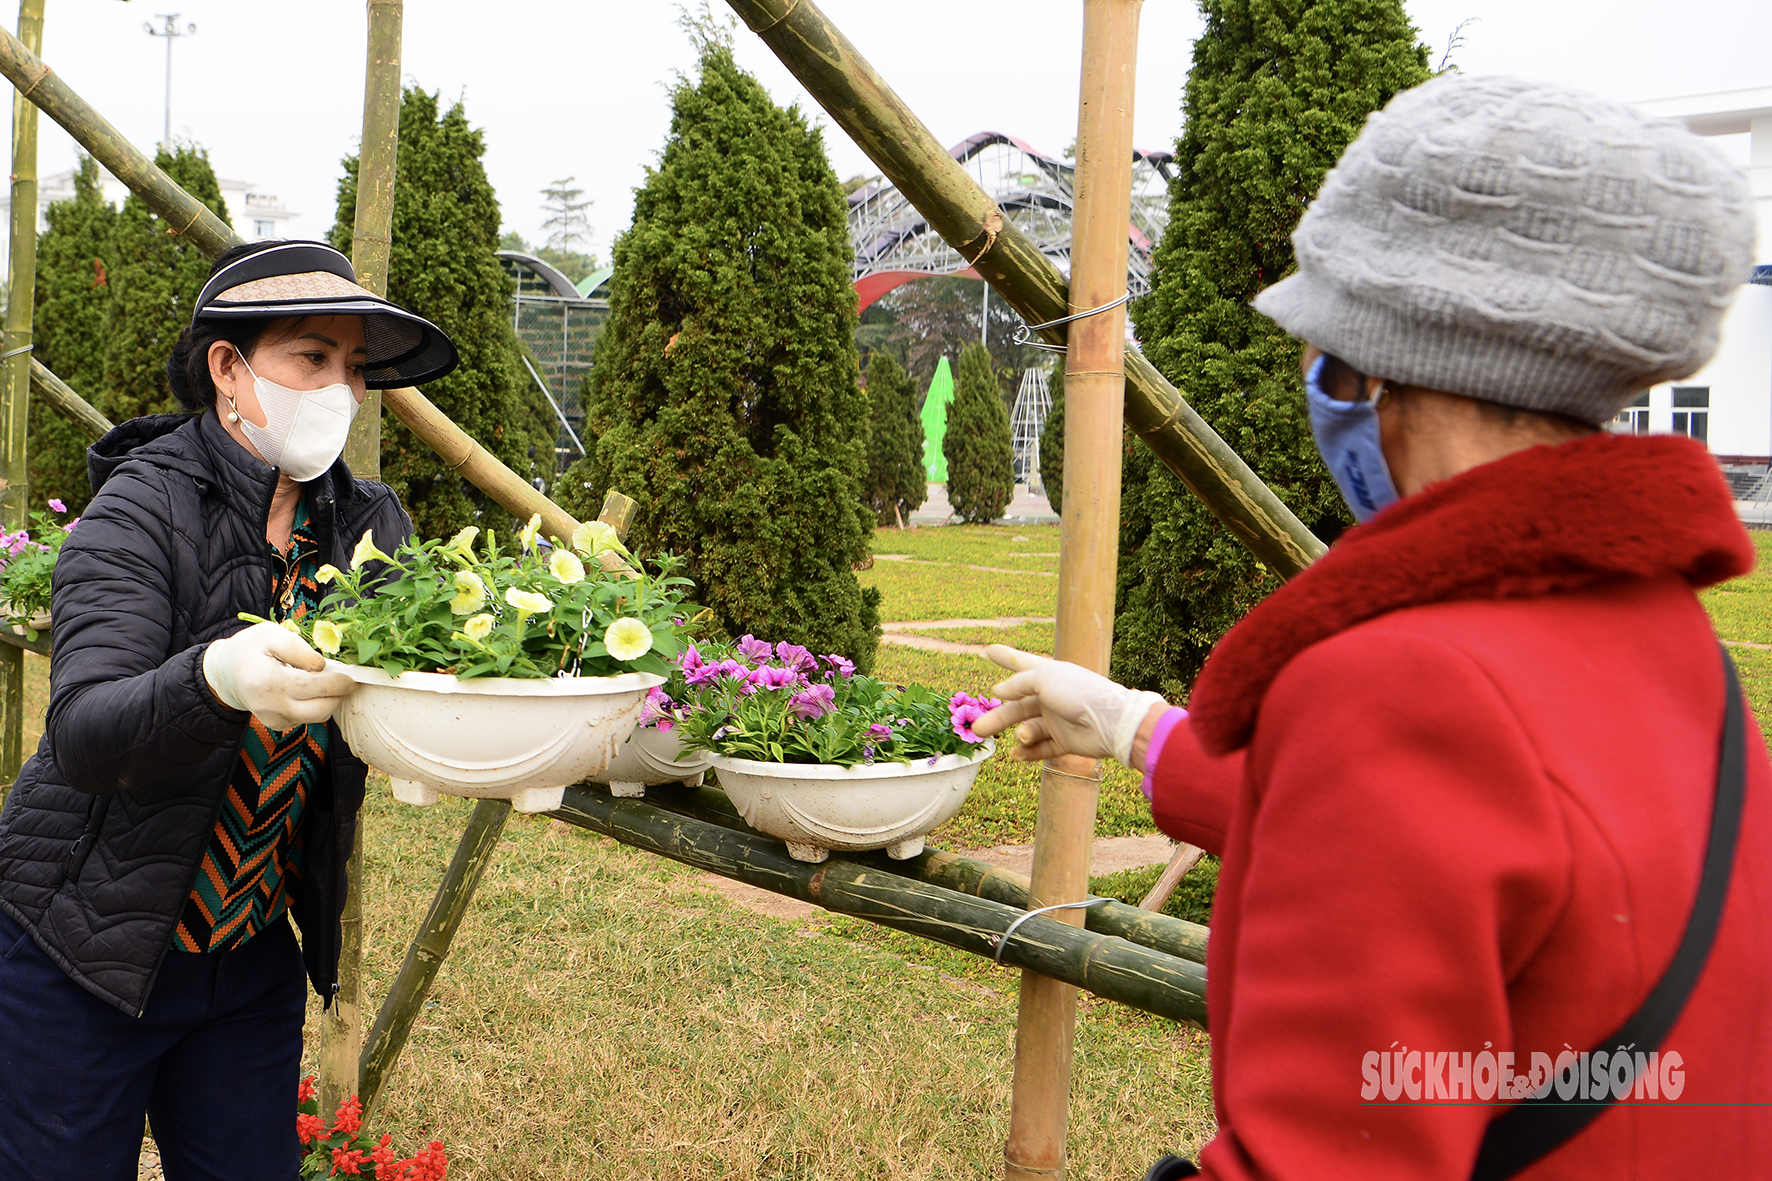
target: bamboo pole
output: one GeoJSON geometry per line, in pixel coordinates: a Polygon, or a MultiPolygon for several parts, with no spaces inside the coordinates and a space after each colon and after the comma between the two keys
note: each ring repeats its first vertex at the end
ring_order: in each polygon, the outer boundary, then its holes
{"type": "MultiPolygon", "coordinates": [[[[793,860],[779,841],[762,838],[665,810],[644,799],[620,799],[570,786],[553,817],[603,834],[625,844],[840,913],[866,919],[981,956],[996,957],[998,939],[1027,912],[847,860],[810,864],[793,860]]],[[[1202,1028],[1205,1020],[1205,968],[1117,938],[1082,930],[1042,915],[1021,923],[1003,951],[1002,963],[1060,979],[1106,999],[1202,1028]]]]}
{"type": "MultiPolygon", "coordinates": [[[[0,524],[11,532],[28,525],[29,493],[27,444],[33,324],[38,198],[37,151],[38,135],[37,110],[23,94],[15,93],[13,105],[10,250],[3,356],[0,360],[0,484],[0,524]]],[[[22,649],[9,645],[0,648],[0,784],[10,784],[17,776],[23,761],[22,739],[24,662],[22,649]]],[[[44,0],[21,0],[17,31],[24,44],[41,48],[44,0]]]]}
{"type": "Polygon", "coordinates": [[[446,957],[468,905],[495,852],[512,809],[506,800],[479,800],[451,862],[372,1027],[360,1058],[360,1091],[366,1118],[375,1110],[385,1084],[405,1044],[413,1024],[446,957]]]}
{"type": "MultiPolygon", "coordinates": [[[[730,5],[927,220],[1029,324],[1049,322],[1067,314],[1067,285],[1064,276],[1000,210],[812,0],[727,0],[730,5]]],[[[1159,458],[1266,565],[1281,577],[1291,577],[1326,549],[1137,349],[1127,348],[1125,420],[1159,458]]],[[[1051,343],[1064,344],[1066,332],[1060,327],[1041,334],[1051,343]]],[[[1129,168],[1130,149],[1118,167],[1129,168]]]]}
{"type": "MultiPolygon", "coordinates": [[[[882,854],[846,854],[843,859],[882,869],[923,882],[1020,909],[1029,907],[1029,878],[1009,870],[941,849],[927,848],[921,855],[901,861],[890,860],[882,854]]],[[[1083,911],[1086,930],[1116,936],[1174,957],[1205,964],[1209,934],[1207,927],[1109,899],[1083,911]]],[[[724,792],[715,787],[673,788],[668,785],[646,793],[648,802],[667,810],[756,836],[762,836],[745,822],[724,792]]]]}
{"type": "Polygon", "coordinates": [[[113,423],[57,376],[33,357],[30,363],[30,387],[33,394],[42,399],[96,441],[113,428],[113,423]]]}
{"type": "Polygon", "coordinates": [[[1204,855],[1204,850],[1184,842],[1178,845],[1157,881],[1139,904],[1139,909],[1150,912],[1160,911],[1172,895],[1182,879],[1204,855]]]}
{"type": "MultiPolygon", "coordinates": [[[[1068,314],[1090,313],[1070,325],[1066,361],[1065,470],[1061,531],[1056,657],[1106,674],[1112,645],[1121,477],[1121,435],[1124,416],[1126,293],[1133,105],[1140,0],[1085,0],[1068,314]]],[[[1030,970],[1024,973],[1019,1000],[1010,1127],[1004,1150],[1007,1181],[1063,1177],[1077,997],[1073,986],[1030,970]]],[[[1047,761],[1042,770],[1029,899],[1038,906],[1072,903],[1085,898],[1101,771],[1095,759],[1066,754],[1047,761]]],[[[1066,910],[1065,920],[1081,925],[1082,915],[1066,910]]]]}
{"type": "MultiPolygon", "coordinates": [[[[352,244],[352,260],[359,284],[381,296],[387,295],[400,116],[403,15],[402,0],[367,0],[368,44],[362,138],[360,144],[357,197],[352,244]]],[[[371,389],[366,396],[346,442],[345,459],[353,472],[379,478],[382,392],[371,389]]]]}
{"type": "MultiPolygon", "coordinates": [[[[97,161],[127,185],[176,230],[212,257],[241,242],[230,228],[155,165],[10,32],[0,29],[0,71],[37,106],[70,133],[97,161]]],[[[546,535],[568,537],[579,523],[473,440],[417,390],[410,387],[382,392],[383,404],[454,469],[520,520],[541,513],[546,535]]]]}
{"type": "MultiPolygon", "coordinates": [[[[401,0],[367,0],[367,64],[352,255],[358,283],[375,294],[386,296],[398,139],[402,21],[401,0]]],[[[335,994],[321,1019],[320,1108],[329,1112],[350,1095],[362,1095],[361,1062],[364,1047],[362,980],[362,898],[364,833],[359,812],[356,838],[348,861],[335,994]]],[[[345,458],[354,475],[372,480],[380,478],[381,392],[369,390],[353,423],[346,443],[345,458]]]]}
{"type": "MultiPolygon", "coordinates": [[[[384,999],[357,1064],[356,1072],[366,1119],[374,1109],[451,946],[453,938],[494,853],[511,810],[507,801],[479,800],[419,932],[411,942],[398,974],[384,999]]],[[[613,490],[607,495],[598,519],[609,525],[624,539],[637,511],[637,502],[613,490]]]]}

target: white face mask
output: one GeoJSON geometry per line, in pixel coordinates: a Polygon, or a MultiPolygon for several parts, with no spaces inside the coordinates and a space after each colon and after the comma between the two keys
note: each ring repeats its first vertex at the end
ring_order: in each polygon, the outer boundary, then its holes
{"type": "Polygon", "coordinates": [[[298,482],[308,482],[326,471],[341,455],[359,404],[349,385],[338,383],[310,391],[298,391],[269,381],[257,375],[242,355],[241,361],[254,378],[254,389],[268,424],[261,428],[240,415],[230,396],[231,420],[237,422],[263,459],[298,482]]]}

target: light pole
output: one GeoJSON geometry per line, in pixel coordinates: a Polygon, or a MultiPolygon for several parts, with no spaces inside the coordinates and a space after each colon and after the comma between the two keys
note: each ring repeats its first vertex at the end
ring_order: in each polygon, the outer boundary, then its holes
{"type": "Polygon", "coordinates": [[[152,23],[144,22],[144,31],[151,36],[165,38],[167,54],[165,78],[165,106],[162,147],[171,150],[170,131],[170,118],[172,47],[175,39],[196,33],[197,29],[196,23],[189,23],[182,31],[176,24],[179,13],[155,15],[165,23],[157,30],[152,23]]]}

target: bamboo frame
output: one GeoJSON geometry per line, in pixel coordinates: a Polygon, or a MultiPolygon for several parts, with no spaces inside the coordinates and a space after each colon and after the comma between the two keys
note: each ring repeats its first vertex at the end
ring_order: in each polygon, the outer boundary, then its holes
{"type": "MultiPolygon", "coordinates": [[[[1065,459],[1055,656],[1100,673],[1107,673],[1112,645],[1120,506],[1122,423],[1124,419],[1126,292],[1133,103],[1141,0],[1083,0],[1083,37],[1068,315],[1088,314],[1070,324],[1066,365],[1065,459]]],[[[1007,1181],[1063,1177],[1077,996],[1074,987],[1031,970],[1024,972],[1019,999],[1010,1126],[1004,1149],[1007,1181]]],[[[1029,896],[1039,906],[1073,903],[1085,898],[1101,773],[1099,760],[1063,754],[1043,766],[1029,896]]],[[[1081,925],[1082,915],[1067,910],[1065,920],[1081,925]]]]}
{"type": "MultiPolygon", "coordinates": [[[[401,0],[367,0],[368,27],[365,92],[352,255],[358,283],[378,295],[386,296],[397,157],[403,12],[401,0]]],[[[335,994],[322,1016],[319,1061],[320,1109],[333,1110],[350,1095],[361,1095],[361,1057],[364,1043],[361,974],[362,936],[363,827],[360,812],[356,836],[347,866],[345,904],[340,918],[341,937],[335,994]]],[[[346,463],[357,476],[377,480],[380,474],[381,394],[371,389],[352,424],[345,447],[346,463]]]]}
{"type": "MultiPolygon", "coordinates": [[[[1028,324],[1044,323],[1067,315],[1067,283],[1063,275],[1002,212],[812,0],[726,0],[732,8],[950,245],[955,247],[1028,324]]],[[[1327,550],[1140,352],[1127,349],[1125,420],[1165,465],[1272,571],[1288,579],[1327,550]]],[[[1049,343],[1065,343],[1064,328],[1042,332],[1049,343]]]]}
{"type": "Polygon", "coordinates": [[[32,393],[45,401],[96,440],[113,429],[113,423],[57,376],[33,357],[30,363],[29,381],[32,393]]]}
{"type": "MultiPolygon", "coordinates": [[[[1028,912],[916,880],[841,856],[816,865],[793,860],[780,842],[664,810],[645,799],[620,799],[570,786],[554,818],[595,831],[628,845],[840,913],[866,919],[988,958],[997,957],[996,940],[1028,912]]],[[[1205,1027],[1205,967],[1117,938],[1080,929],[1043,915],[1022,921],[1004,950],[1000,962],[1064,981],[1107,999],[1198,1027],[1205,1027]]]]}
{"type": "MultiPolygon", "coordinates": [[[[358,283],[378,295],[387,295],[399,131],[403,21],[402,0],[367,0],[368,34],[363,129],[360,142],[358,183],[352,243],[352,260],[358,283]]],[[[347,437],[345,457],[353,472],[379,478],[381,434],[381,392],[370,390],[347,437]]]]}
{"type": "MultiPolygon", "coordinates": [[[[37,110],[23,94],[15,93],[12,116],[12,155],[9,283],[0,373],[5,385],[0,395],[0,524],[10,531],[26,527],[29,513],[28,433],[38,205],[37,145],[38,129],[37,110]]],[[[23,761],[22,739],[24,662],[22,649],[9,645],[0,648],[0,783],[10,784],[17,776],[23,761]]],[[[24,44],[41,48],[44,0],[21,0],[17,27],[24,44]]]]}
{"type": "MultiPolygon", "coordinates": [[[[56,121],[103,166],[127,185],[174,229],[212,257],[243,241],[223,221],[186,192],[116,130],[30,49],[8,32],[0,28],[0,72],[43,112],[56,121]]],[[[546,535],[568,537],[580,522],[547,498],[463,431],[415,388],[382,391],[383,404],[454,469],[520,520],[541,513],[546,535]]]]}
{"type": "MultiPolygon", "coordinates": [[[[914,858],[894,862],[881,855],[852,855],[846,858],[913,879],[1021,909],[1029,907],[1030,882],[1026,876],[945,850],[931,848],[914,858]]],[[[1116,936],[1177,958],[1205,965],[1210,928],[1112,900],[1106,900],[1083,911],[1085,929],[1102,934],[1116,936]]],[[[743,819],[724,792],[714,787],[676,788],[669,785],[647,791],[647,801],[660,808],[760,837],[743,819]]]]}
{"type": "Polygon", "coordinates": [[[362,1051],[358,1069],[365,1120],[371,1116],[447,954],[470,901],[494,854],[512,810],[507,800],[479,800],[442,881],[380,1009],[362,1051]]]}

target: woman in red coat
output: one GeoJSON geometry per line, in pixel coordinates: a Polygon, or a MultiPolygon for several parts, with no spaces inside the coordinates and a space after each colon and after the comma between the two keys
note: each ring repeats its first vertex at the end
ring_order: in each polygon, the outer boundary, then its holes
{"type": "Polygon", "coordinates": [[[1690,375],[1712,356],[1723,311],[1751,261],[1751,200],[1741,176],[1680,125],[1644,121],[1624,107],[1553,87],[1452,75],[1401,95],[1351,145],[1294,233],[1299,272],[1261,294],[1255,306],[1303,341],[1308,406],[1319,447],[1358,520],[1327,555],[1260,605],[1223,639],[1193,688],[1190,713],[1075,667],[997,647],[992,656],[1018,672],[994,690],[1007,703],[974,726],[983,735],[1019,724],[1020,757],[1112,756],[1143,772],[1159,827],[1223,857],[1208,964],[1217,1135],[1199,1155],[1204,1176],[1230,1179],[1772,1177],[1772,766],[1695,591],[1752,569],[1755,554],[1712,457],[1690,438],[1613,436],[1599,428],[1650,385],[1690,375]]]}

